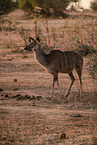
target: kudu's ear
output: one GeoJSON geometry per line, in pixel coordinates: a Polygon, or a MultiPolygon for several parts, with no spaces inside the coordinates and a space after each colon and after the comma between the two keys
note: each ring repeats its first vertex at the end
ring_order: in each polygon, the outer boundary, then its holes
{"type": "Polygon", "coordinates": [[[40,42],[40,38],[38,37],[35,39],[39,42],[40,42]]]}
{"type": "Polygon", "coordinates": [[[29,37],[29,42],[31,42],[31,40],[34,41],[36,41],[31,37],[29,37]]]}

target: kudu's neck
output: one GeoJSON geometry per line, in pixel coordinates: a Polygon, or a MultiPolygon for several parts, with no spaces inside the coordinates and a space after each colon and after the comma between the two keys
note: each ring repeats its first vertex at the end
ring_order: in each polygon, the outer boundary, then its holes
{"type": "Polygon", "coordinates": [[[41,47],[39,43],[38,45],[37,43],[36,48],[34,52],[36,58],[39,63],[45,67],[49,66],[48,65],[48,63],[47,63],[45,55],[46,55],[41,49],[41,47]]]}

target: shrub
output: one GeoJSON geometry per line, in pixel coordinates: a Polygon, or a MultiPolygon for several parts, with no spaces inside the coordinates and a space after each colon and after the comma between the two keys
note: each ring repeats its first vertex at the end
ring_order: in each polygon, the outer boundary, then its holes
{"type": "Polygon", "coordinates": [[[32,11],[34,8],[32,1],[28,0],[20,0],[19,3],[19,7],[24,10],[26,11],[30,11],[28,10],[32,11]]]}
{"type": "Polygon", "coordinates": [[[6,14],[7,13],[11,11],[17,7],[18,3],[18,1],[14,2],[11,0],[0,0],[0,15],[6,14]]]}
{"type": "Polygon", "coordinates": [[[92,10],[97,10],[97,0],[96,0],[92,2],[91,1],[91,6],[90,6],[92,10]]]}
{"type": "Polygon", "coordinates": [[[19,0],[19,7],[27,11],[32,11],[33,13],[33,9],[36,7],[42,8],[41,9],[41,14],[46,15],[48,15],[49,17],[50,13],[50,9],[53,9],[54,13],[55,12],[56,14],[58,9],[62,9],[67,8],[65,7],[69,4],[70,0],[69,1],[67,0],[51,0],[53,1],[47,0],[32,0],[34,1],[30,0],[19,0]]]}
{"type": "Polygon", "coordinates": [[[89,63],[88,61],[90,76],[91,74],[92,78],[96,78],[97,76],[97,52],[95,52],[90,59],[89,63]]]}

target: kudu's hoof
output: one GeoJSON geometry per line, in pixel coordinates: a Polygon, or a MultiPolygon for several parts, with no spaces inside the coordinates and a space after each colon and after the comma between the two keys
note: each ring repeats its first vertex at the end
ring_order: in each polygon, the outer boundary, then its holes
{"type": "Polygon", "coordinates": [[[68,96],[68,94],[66,94],[65,97],[66,99],[68,96]]]}
{"type": "Polygon", "coordinates": [[[80,99],[83,99],[83,94],[81,97],[80,95],[80,99]]]}

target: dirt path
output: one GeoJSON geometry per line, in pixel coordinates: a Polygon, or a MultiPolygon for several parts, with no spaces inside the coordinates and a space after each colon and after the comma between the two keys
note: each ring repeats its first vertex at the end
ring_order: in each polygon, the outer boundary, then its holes
{"type": "MultiPolygon", "coordinates": [[[[71,93],[68,100],[60,100],[60,96],[56,87],[55,93],[52,100],[50,98],[52,82],[52,76],[46,72],[43,68],[38,65],[33,56],[33,54],[26,54],[27,58],[24,58],[24,54],[20,53],[21,54],[15,54],[6,55],[1,62],[0,67],[1,85],[0,87],[4,90],[0,94],[1,94],[0,99],[0,114],[1,122],[0,120],[1,136],[0,134],[1,140],[1,144],[5,143],[10,144],[21,144],[25,145],[29,144],[34,145],[41,144],[39,145],[48,144],[63,144],[67,145],[72,144],[80,144],[95,143],[97,138],[97,126],[96,121],[97,119],[96,104],[95,100],[91,100],[91,94],[95,98],[94,88],[93,84],[96,82],[91,82],[90,76],[87,76],[86,69],[83,72],[83,81],[84,99],[80,100],[77,75],[74,73],[77,80],[74,85],[71,93]],[[66,137],[61,139],[60,137],[62,133],[65,133],[66,137]],[[86,82],[90,84],[87,89],[86,82]],[[13,60],[7,60],[13,57],[13,60]],[[93,109],[95,110],[90,110],[93,109]]],[[[70,81],[68,76],[64,74],[59,75],[60,80],[60,84],[63,90],[68,88],[70,81]]]]}
{"type": "Polygon", "coordinates": [[[97,138],[97,124],[94,123],[97,119],[97,112],[89,109],[90,110],[78,110],[72,109],[74,110],[68,110],[66,109],[66,105],[58,104],[53,104],[46,102],[42,105],[40,100],[36,100],[36,105],[33,105],[32,101],[17,101],[13,99],[9,99],[11,100],[4,100],[0,101],[0,112],[1,122],[0,120],[2,136],[1,137],[1,143],[3,144],[4,140],[6,143],[10,142],[14,144],[32,144],[30,145],[39,144],[67,144],[65,145],[72,144],[81,144],[94,143],[97,138]],[[65,138],[60,138],[60,134],[62,134],[63,133],[67,134],[65,138]]]}

